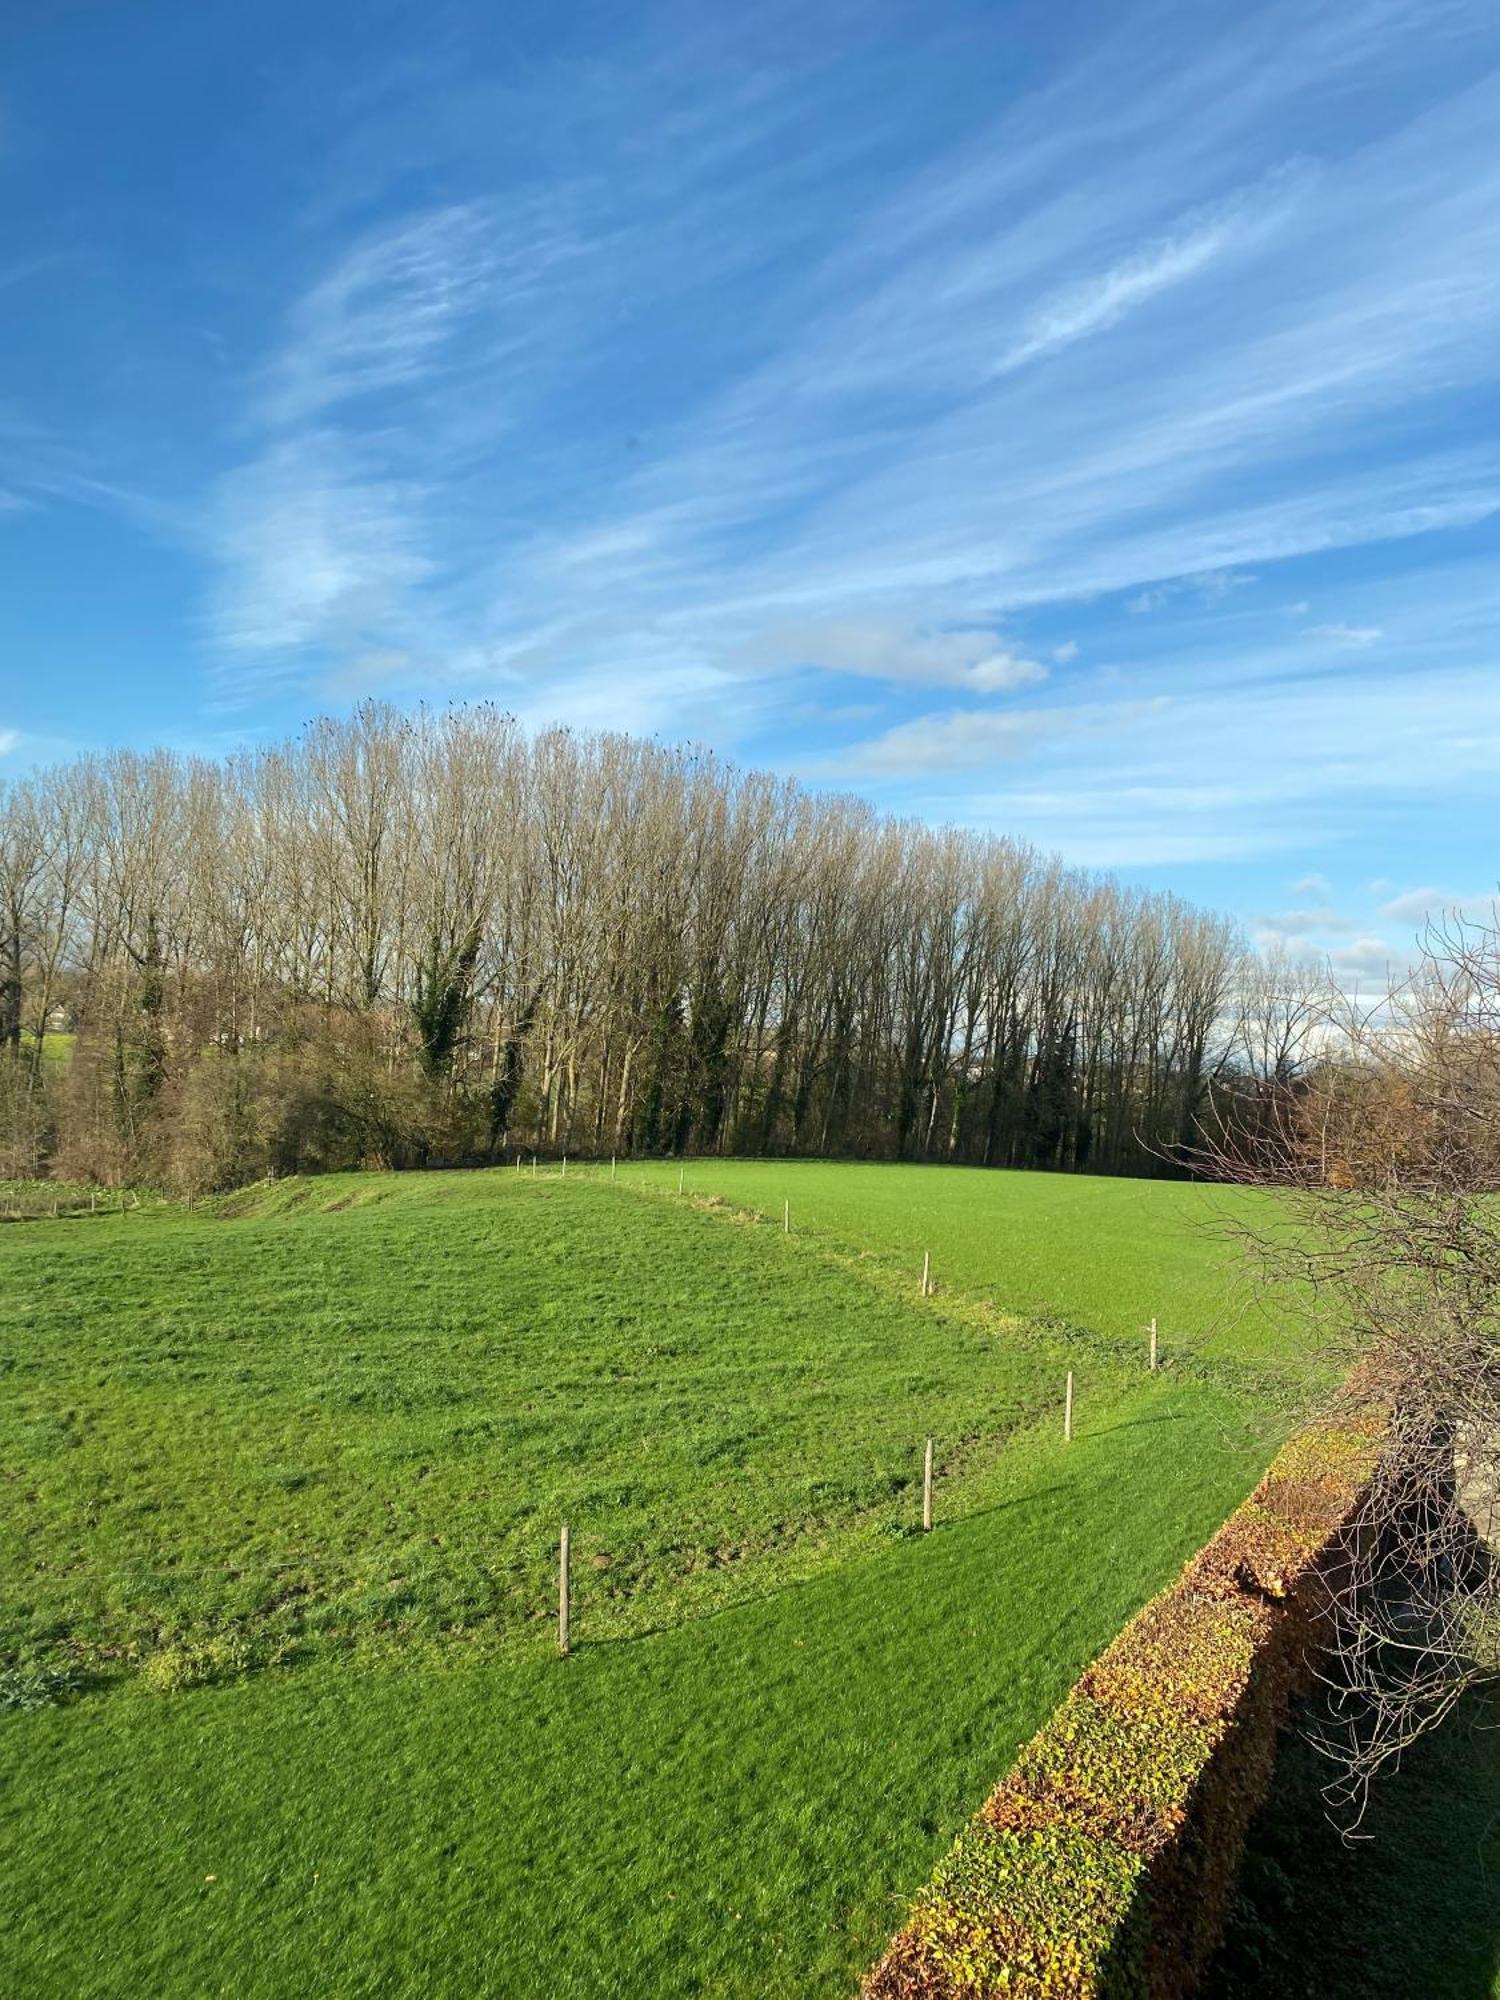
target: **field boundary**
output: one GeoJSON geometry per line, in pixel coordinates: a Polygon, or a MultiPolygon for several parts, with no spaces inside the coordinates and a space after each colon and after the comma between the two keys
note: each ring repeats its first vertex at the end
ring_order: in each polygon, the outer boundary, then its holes
{"type": "MultiPolygon", "coordinates": [[[[1053,1348],[1059,1355],[1081,1355],[1127,1374],[1147,1366],[1146,1326],[1135,1339],[1106,1331],[1058,1313],[1027,1313],[1006,1308],[938,1275],[924,1292],[915,1259],[904,1265],[895,1254],[857,1248],[803,1222],[784,1233],[774,1214],[720,1194],[689,1189],[677,1194],[647,1181],[633,1181],[621,1175],[618,1187],[638,1199],[667,1205],[683,1201],[701,1212],[736,1226],[760,1226],[783,1241],[793,1255],[807,1256],[849,1273],[878,1295],[929,1310],[936,1308],[940,1317],[984,1335],[1053,1348]]],[[[1247,1393],[1270,1404],[1284,1403],[1289,1390],[1284,1376],[1274,1368],[1202,1354],[1189,1345],[1173,1345],[1159,1364],[1163,1378],[1184,1377],[1232,1392],[1247,1393]]],[[[1289,1409],[1282,1435],[1294,1427],[1299,1411],[1289,1409]]],[[[579,1177],[588,1183],[591,1161],[579,1177]]]]}
{"type": "Polygon", "coordinates": [[[1177,2000],[1191,1993],[1217,1942],[1249,1820],[1267,1789],[1291,1697],[1307,1685],[1326,1648],[1328,1594],[1362,1528],[1363,1505],[1382,1453],[1383,1426],[1377,1414],[1330,1415],[1289,1441],[1255,1490],[1166,1590],[1145,1606],[1079,1680],[944,1858],[862,1989],[863,2000],[1137,2000],[1177,2000]]]}

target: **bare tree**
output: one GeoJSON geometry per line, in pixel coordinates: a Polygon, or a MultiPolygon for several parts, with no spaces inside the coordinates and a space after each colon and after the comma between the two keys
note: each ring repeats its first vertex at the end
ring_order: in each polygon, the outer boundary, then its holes
{"type": "Polygon", "coordinates": [[[1333,997],[1315,1006],[1304,978],[1274,964],[1253,985],[1253,1062],[1240,1076],[1254,1115],[1231,1112],[1214,1164],[1235,1178],[1282,1190],[1273,1221],[1250,1240],[1266,1274],[1310,1300],[1326,1346],[1351,1371],[1346,1394],[1389,1411],[1391,1446],[1370,1501],[1367,1521],[1329,1606],[1338,1638],[1321,1745],[1337,1763],[1332,1795],[1357,1820],[1373,1777],[1476,1682],[1500,1672],[1500,1598],[1494,1559],[1500,1523],[1500,923],[1452,923],[1427,933],[1415,975],[1374,1008],[1333,997]]]}
{"type": "Polygon", "coordinates": [[[509,1141],[561,1148],[811,1150],[1033,1166],[1155,1170],[1192,1142],[1206,1080],[1227,1057],[1225,990],[1236,949],[1223,923],[1172,901],[1067,870],[1013,841],[883,820],[858,800],[819,798],[693,749],[551,730],[527,741],[510,718],[484,707],[408,717],[373,703],[285,742],[216,763],[120,753],[41,774],[0,801],[0,1049],[7,1142],[76,1172],[223,1179],[274,1168],[480,1156],[509,1141]],[[36,1024],[61,1002],[79,1025],[73,1065],[44,1076],[36,1024]]]}

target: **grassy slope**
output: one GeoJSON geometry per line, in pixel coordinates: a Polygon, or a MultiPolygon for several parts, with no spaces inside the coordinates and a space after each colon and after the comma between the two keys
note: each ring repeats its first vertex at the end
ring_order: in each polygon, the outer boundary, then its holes
{"type": "MultiPolygon", "coordinates": [[[[1017,1339],[872,1286],[770,1231],[731,1227],[684,1205],[583,1184],[494,1176],[303,1183],[242,1221],[127,1216],[12,1232],[0,1321],[8,1389],[0,1429],[9,1492],[0,1527],[0,1572],[12,1580],[0,1613],[0,1651],[45,1662],[60,1646],[95,1669],[226,1627],[302,1653],[321,1644],[456,1632],[521,1640],[550,1613],[558,1521],[570,1521],[580,1562],[580,1625],[607,1637],[702,1613],[911,1525],[923,1436],[933,1433],[948,1516],[984,1503],[1003,1451],[1035,1424],[1054,1425],[1069,1349],[1058,1336],[1017,1339]]],[[[1107,1351],[1089,1364],[1091,1395],[1112,1400],[1140,1371],[1107,1351]]]]}
{"type": "MultiPolygon", "coordinates": [[[[1056,1379],[1069,1339],[1001,1329],[955,1294],[922,1307],[874,1260],[850,1271],[817,1247],[622,1190],[493,1176],[317,1185],[239,1222],[154,1217],[25,1226],[4,1241],[0,1520],[6,1548],[8,1643],[44,1655],[66,1627],[110,1661],[225,1622],[304,1663],[163,1699],[126,1686],[68,1707],[0,1718],[0,1983],[31,1994],[390,1992],[833,1994],[847,1989],[935,1855],[1082,1664],[1251,1484],[1270,1443],[1240,1384],[1203,1373],[1144,1379],[1119,1325],[1097,1327],[1075,1446],[1056,1441],[1056,1379]],[[564,1511],[580,1527],[583,1650],[565,1665],[544,1657],[552,1534],[564,1511]],[[931,1541],[892,1539],[911,1514],[916,1442],[930,1425],[951,1453],[931,1541]]],[[[1049,1286],[1059,1316],[1086,1324],[1098,1291],[1068,1292],[1077,1246],[1059,1231],[1049,1286]]]]}
{"type": "MultiPolygon", "coordinates": [[[[1264,1226],[1273,1213],[1270,1198],[1254,1191],[1103,1177],[815,1162],[702,1160],[687,1164],[686,1190],[719,1194],[780,1222],[789,1199],[793,1230],[815,1242],[845,1246],[915,1277],[928,1250],[937,1279],[1026,1317],[1057,1319],[1137,1344],[1150,1317],[1158,1317],[1164,1346],[1214,1356],[1285,1363],[1296,1343],[1254,1290],[1242,1282],[1234,1233],[1249,1221],[1264,1226]]],[[[668,1162],[622,1167],[628,1182],[675,1190],[679,1168],[668,1162]]]]}

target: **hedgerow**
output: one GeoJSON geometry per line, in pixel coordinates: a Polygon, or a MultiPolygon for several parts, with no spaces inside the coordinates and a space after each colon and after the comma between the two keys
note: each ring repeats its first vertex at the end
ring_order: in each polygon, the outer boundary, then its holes
{"type": "Polygon", "coordinates": [[[1266,1789],[1287,1704],[1318,1664],[1329,1581],[1358,1526],[1362,1502],[1380,1454],[1381,1424],[1372,1416],[1307,1430],[1288,1444],[1259,1486],[1168,1589],[1147,1605],[1082,1677],[941,1863],[863,1989],[871,2000],[1167,2000],[1189,1992],[1217,1940],[1248,1820],[1266,1789]]]}

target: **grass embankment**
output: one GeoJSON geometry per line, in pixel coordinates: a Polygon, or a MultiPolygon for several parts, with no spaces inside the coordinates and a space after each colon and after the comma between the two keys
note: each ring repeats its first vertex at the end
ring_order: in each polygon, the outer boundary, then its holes
{"type": "MultiPolygon", "coordinates": [[[[866,1241],[796,1239],[571,1175],[567,1182],[506,1174],[303,1183],[209,1217],[157,1214],[30,1225],[1,1244],[0,1640],[24,1690],[66,1665],[100,1690],[0,1718],[0,1986],[30,1994],[812,1994],[848,1991],[942,1848],[1084,1663],[1252,1485],[1282,1424],[1231,1366],[1144,1375],[1137,1335],[1094,1309],[1095,1277],[1069,1300],[1078,1244],[1058,1231],[1048,1297],[1061,1325],[1016,1324],[991,1262],[978,1289],[920,1302],[876,1211],[866,1241]],[[556,1529],[567,1518],[575,1532],[577,1657],[550,1658],[556,1529]],[[921,1440],[939,1438],[939,1532],[914,1539],[921,1440]],[[1075,1444],[1058,1439],[1060,1372],[1086,1349],[1075,1444]]],[[[924,1203],[961,1202],[953,1239],[1004,1229],[1022,1179],[912,1172],[924,1203]]],[[[1170,1242],[1158,1289],[1195,1253],[1211,1291],[1212,1240],[1157,1223],[1147,1190],[1138,1258],[1170,1242]]]]}
{"type": "Polygon", "coordinates": [[[1301,1369],[1304,1352],[1301,1329],[1286,1323],[1284,1299],[1270,1300],[1245,1279],[1237,1240],[1249,1224],[1262,1231],[1275,1226],[1275,1199],[1257,1190],[1091,1176],[818,1162],[702,1159],[680,1168],[671,1162],[621,1164],[626,1183],[674,1191],[681,1170],[687,1194],[715,1194],[780,1224],[789,1201],[792,1232],[811,1245],[852,1255],[908,1282],[920,1274],[924,1252],[930,1252],[936,1284],[1027,1318],[1105,1337],[1139,1353],[1148,1320],[1158,1318],[1164,1355],[1264,1365],[1282,1378],[1301,1369]]]}

